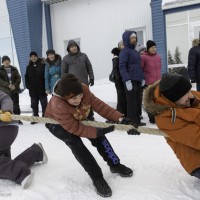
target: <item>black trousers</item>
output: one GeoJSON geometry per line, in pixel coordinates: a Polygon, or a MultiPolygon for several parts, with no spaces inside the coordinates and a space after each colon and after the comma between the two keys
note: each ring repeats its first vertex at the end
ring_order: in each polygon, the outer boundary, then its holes
{"type": "MultiPolygon", "coordinates": [[[[68,132],[59,125],[46,124],[46,126],[53,135],[64,142],[71,150],[77,160],[82,166],[84,169],[89,175],[93,181],[104,177],[103,176],[101,169],[97,163],[95,159],[88,149],[86,147],[82,141],[81,138],[68,132]]],[[[102,137],[94,139],[89,139],[94,147],[96,147],[99,153],[107,163],[110,166],[116,166],[120,164],[120,161],[118,157],[115,153],[110,143],[109,142],[106,137],[102,137]]]]}
{"type": "Polygon", "coordinates": [[[138,81],[132,81],[133,89],[130,91],[129,92],[126,88],[126,86],[124,86],[125,88],[127,103],[127,117],[133,121],[134,123],[138,124],[140,123],[141,107],[141,102],[142,104],[141,97],[141,83],[138,81]]]}
{"type": "Polygon", "coordinates": [[[125,117],[127,117],[127,103],[126,94],[125,90],[124,85],[121,79],[116,79],[115,81],[115,85],[117,93],[117,107],[116,109],[123,114],[124,114],[125,117]]]}
{"type": "Polygon", "coordinates": [[[28,176],[31,172],[29,168],[31,166],[36,162],[41,161],[43,158],[43,153],[41,149],[38,145],[34,144],[23,152],[13,160],[11,158],[11,146],[15,139],[16,139],[18,132],[18,126],[11,125],[7,126],[4,126],[0,127],[0,178],[5,179],[7,179],[15,182],[19,185],[27,175],[28,176]]]}
{"type": "Polygon", "coordinates": [[[21,113],[19,102],[19,93],[11,93],[11,95],[10,96],[13,102],[13,113],[18,115],[22,114],[21,113]]]}
{"type": "Polygon", "coordinates": [[[33,115],[35,116],[39,116],[39,102],[40,102],[42,109],[42,115],[43,117],[48,103],[47,96],[47,95],[42,96],[36,95],[35,96],[31,96],[31,107],[33,111],[33,115]]]}

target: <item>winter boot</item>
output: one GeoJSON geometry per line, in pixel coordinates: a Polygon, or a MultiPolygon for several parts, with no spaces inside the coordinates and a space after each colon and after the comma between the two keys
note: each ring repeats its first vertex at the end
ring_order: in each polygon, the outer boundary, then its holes
{"type": "Polygon", "coordinates": [[[102,179],[100,179],[93,181],[93,184],[96,189],[98,195],[102,196],[103,197],[110,197],[112,195],[112,191],[108,184],[107,183],[103,177],[102,179]]]}
{"type": "Polygon", "coordinates": [[[115,167],[110,167],[110,171],[113,173],[118,173],[120,176],[125,177],[131,177],[133,175],[133,171],[129,168],[124,165],[120,164],[115,167]]]}
{"type": "Polygon", "coordinates": [[[23,123],[20,119],[18,122],[19,125],[23,125],[23,123]]]}
{"type": "Polygon", "coordinates": [[[48,162],[48,158],[46,153],[41,143],[37,143],[38,146],[42,149],[43,155],[43,160],[41,161],[44,165],[45,164],[48,162]]]}
{"type": "Polygon", "coordinates": [[[27,189],[30,185],[34,175],[33,171],[31,174],[30,174],[26,177],[24,179],[21,183],[22,189],[27,189]]]}

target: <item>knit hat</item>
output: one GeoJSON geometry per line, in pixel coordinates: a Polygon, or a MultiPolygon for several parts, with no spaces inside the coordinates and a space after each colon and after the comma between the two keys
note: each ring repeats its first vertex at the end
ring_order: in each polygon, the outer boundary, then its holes
{"type": "Polygon", "coordinates": [[[112,49],[111,53],[116,56],[119,56],[120,50],[120,49],[116,47],[112,49]]]}
{"type": "Polygon", "coordinates": [[[30,57],[33,55],[37,57],[38,57],[37,53],[34,51],[33,50],[30,54],[30,57]]]}
{"type": "Polygon", "coordinates": [[[46,51],[46,55],[48,56],[50,54],[54,54],[55,56],[55,50],[51,49],[50,49],[46,51]]]}
{"type": "Polygon", "coordinates": [[[156,43],[154,41],[150,40],[148,40],[146,45],[147,47],[147,52],[149,49],[150,48],[153,46],[156,46],[156,43]]]}
{"type": "Polygon", "coordinates": [[[118,47],[118,48],[122,48],[120,47],[124,46],[122,39],[120,42],[119,40],[118,47]]]}
{"type": "Polygon", "coordinates": [[[69,99],[74,97],[84,92],[83,91],[83,90],[81,82],[72,74],[68,74],[68,72],[66,75],[65,73],[59,81],[58,84],[58,88],[59,94],[60,96],[69,98],[69,99]]]}
{"type": "Polygon", "coordinates": [[[169,100],[173,102],[175,102],[185,95],[192,87],[191,83],[184,77],[178,74],[171,74],[167,73],[165,74],[164,74],[160,82],[159,87],[161,94],[167,98],[169,100]]]}
{"type": "Polygon", "coordinates": [[[10,62],[10,58],[7,56],[3,56],[2,59],[2,63],[7,60],[10,62]]]}
{"type": "Polygon", "coordinates": [[[146,47],[142,45],[140,45],[136,47],[136,51],[140,54],[141,52],[146,50],[146,47]]]}
{"type": "Polygon", "coordinates": [[[136,33],[134,31],[130,36],[130,38],[133,37],[137,37],[136,33]]]}

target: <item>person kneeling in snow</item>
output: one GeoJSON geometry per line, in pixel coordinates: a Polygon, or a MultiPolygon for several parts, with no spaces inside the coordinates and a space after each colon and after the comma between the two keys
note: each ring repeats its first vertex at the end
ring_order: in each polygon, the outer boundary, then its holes
{"type": "Polygon", "coordinates": [[[1,91],[0,92],[0,178],[10,180],[16,183],[21,185],[23,189],[27,188],[30,184],[34,174],[30,171],[29,167],[33,165],[36,162],[42,162],[43,164],[47,163],[48,159],[46,154],[43,148],[41,143],[34,144],[29,148],[22,153],[13,160],[11,160],[11,154],[10,149],[12,144],[16,138],[18,133],[18,122],[11,119],[11,114],[13,110],[13,103],[11,99],[8,95],[1,91]]]}
{"type": "MultiPolygon", "coordinates": [[[[45,116],[54,119],[59,122],[60,125],[46,124],[46,126],[53,135],[64,142],[72,151],[72,152],[78,161],[89,175],[93,182],[93,184],[96,189],[98,194],[104,197],[108,197],[112,195],[112,191],[103,177],[101,169],[90,152],[82,142],[81,137],[84,137],[89,139],[94,147],[96,147],[99,153],[107,163],[112,173],[117,173],[123,177],[129,177],[133,175],[133,171],[129,168],[121,164],[111,145],[105,136],[108,133],[114,131],[114,125],[107,128],[97,128],[89,126],[86,126],[80,123],[81,120],[86,120],[91,110],[92,109],[106,119],[111,121],[118,122],[122,124],[132,124],[131,120],[124,118],[122,114],[109,106],[93,95],[85,84],[81,84],[79,80],[72,74],[66,74],[55,84],[53,96],[48,104],[45,114],[45,116]]],[[[140,134],[132,128],[128,133],[133,135],[134,134],[140,134]]]]}
{"type": "Polygon", "coordinates": [[[156,123],[159,129],[167,134],[170,137],[166,137],[167,142],[171,147],[174,152],[185,170],[191,175],[200,178],[200,115],[200,93],[195,91],[191,91],[192,85],[187,79],[180,75],[176,74],[165,74],[160,81],[152,85],[147,88],[144,94],[144,105],[147,110],[155,115],[156,123]]]}

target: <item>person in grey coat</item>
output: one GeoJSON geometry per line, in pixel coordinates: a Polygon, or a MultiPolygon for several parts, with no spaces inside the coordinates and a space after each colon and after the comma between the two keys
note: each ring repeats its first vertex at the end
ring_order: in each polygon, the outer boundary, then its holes
{"type": "Polygon", "coordinates": [[[11,99],[8,95],[1,91],[0,92],[0,178],[10,180],[16,183],[21,185],[23,189],[27,188],[30,185],[33,175],[29,168],[31,166],[36,162],[42,162],[43,164],[47,163],[48,159],[46,154],[43,148],[41,143],[34,144],[18,156],[13,160],[11,158],[11,153],[10,149],[12,144],[16,138],[18,133],[18,125],[17,121],[12,121],[11,116],[12,111],[13,113],[13,104],[11,99]]]}
{"type": "Polygon", "coordinates": [[[94,85],[94,76],[93,69],[91,63],[86,54],[81,52],[80,49],[79,45],[73,40],[70,40],[68,43],[67,48],[68,54],[65,56],[64,56],[62,65],[61,76],[65,74],[65,73],[69,73],[74,75],[78,78],[81,83],[84,83],[89,86],[89,85],[92,86],[94,85]]]}

